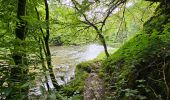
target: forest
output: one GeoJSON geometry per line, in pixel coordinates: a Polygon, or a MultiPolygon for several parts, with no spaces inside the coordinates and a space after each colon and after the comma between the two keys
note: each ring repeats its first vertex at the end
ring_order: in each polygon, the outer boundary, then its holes
{"type": "Polygon", "coordinates": [[[0,0],[0,100],[170,100],[170,0],[0,0]]]}

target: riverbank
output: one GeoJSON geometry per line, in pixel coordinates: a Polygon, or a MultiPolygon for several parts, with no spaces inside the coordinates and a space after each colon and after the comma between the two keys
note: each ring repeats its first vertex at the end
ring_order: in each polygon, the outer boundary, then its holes
{"type": "Polygon", "coordinates": [[[63,92],[61,93],[65,95],[63,96],[67,96],[67,98],[73,98],[70,100],[92,100],[94,98],[100,98],[96,100],[102,100],[102,99],[104,96],[104,83],[102,79],[99,74],[100,70],[99,71],[101,64],[102,61],[96,60],[90,60],[92,61],[83,62],[79,64],[76,66],[75,77],[72,81],[65,85],[61,91],[63,92]]]}
{"type": "MultiPolygon", "coordinates": [[[[67,83],[70,84],[69,82],[72,80],[73,80],[78,76],[80,76],[74,84],[78,84],[80,85],[76,85],[80,87],[76,88],[77,92],[75,92],[74,89],[73,90],[75,93],[80,93],[79,90],[83,90],[82,89],[84,85],[81,84],[84,84],[82,79],[84,79],[88,77],[88,73],[84,73],[84,71],[80,71],[80,73],[76,73],[83,67],[77,69],[76,66],[76,65],[78,66],[82,64],[86,70],[85,66],[90,66],[84,62],[86,62],[86,61],[90,63],[90,62],[93,63],[93,58],[94,60],[96,57],[99,61],[99,57],[101,60],[105,56],[103,46],[98,44],[91,43],[91,44],[82,45],[78,46],[51,46],[50,48],[52,56],[52,60],[53,70],[55,74],[57,81],[60,86],[65,88],[65,84],[67,87],[67,83]],[[88,61],[88,60],[92,60],[92,61],[88,61]],[[101,55],[100,56],[100,57],[97,56],[101,55]]],[[[42,80],[44,80],[42,75],[46,73],[42,73],[41,75],[37,75],[40,77],[36,77],[39,79],[34,82],[37,84],[37,87],[36,87],[31,90],[33,94],[37,95],[41,95],[40,86],[41,85],[44,87],[46,87],[42,84],[41,84],[42,80]]],[[[38,72],[39,69],[32,69],[32,72],[38,72]]],[[[49,79],[49,83],[50,87],[53,87],[50,80],[49,79]]],[[[109,49],[111,52],[114,48],[109,47],[109,49]]],[[[72,90],[70,90],[68,91],[72,91],[72,90]]],[[[71,93],[73,92],[69,92],[71,93]]]]}
{"type": "MultiPolygon", "coordinates": [[[[74,73],[76,68],[74,67],[78,64],[85,61],[91,60],[96,58],[100,58],[98,57],[101,53],[103,54],[99,57],[102,58],[104,57],[104,53],[101,52],[104,52],[103,46],[99,44],[93,43],[90,44],[83,45],[77,46],[60,46],[58,47],[54,46],[50,47],[51,52],[52,56],[52,63],[54,67],[54,71],[56,74],[57,79],[60,85],[65,84],[70,81],[70,79],[74,77],[75,73],[74,73]]],[[[108,47],[108,49],[112,51],[115,48],[108,47]]]]}

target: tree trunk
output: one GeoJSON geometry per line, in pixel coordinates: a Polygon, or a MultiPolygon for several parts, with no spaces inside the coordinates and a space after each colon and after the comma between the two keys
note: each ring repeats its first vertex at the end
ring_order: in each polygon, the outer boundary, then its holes
{"type": "MultiPolygon", "coordinates": [[[[44,45],[42,42],[42,44],[40,43],[44,40],[39,39],[40,46],[39,47],[40,51],[40,55],[42,66],[44,72],[48,71],[47,70],[45,63],[44,57],[43,54],[43,50],[42,52],[43,48],[42,45],[44,45]]],[[[48,83],[48,77],[49,76],[45,75],[45,83],[47,87],[48,92],[50,89],[50,87],[48,83]]]]}
{"type": "Polygon", "coordinates": [[[109,55],[106,43],[104,36],[102,35],[100,31],[97,31],[97,33],[102,44],[103,45],[106,57],[107,57],[111,56],[109,55]]]}
{"type": "MultiPolygon", "coordinates": [[[[43,50],[46,55],[46,49],[44,45],[45,45],[44,42],[43,38],[42,40],[40,35],[39,40],[38,42],[39,42],[40,56],[43,70],[43,72],[49,71],[48,70],[46,66],[45,61],[43,54],[43,50]]],[[[45,83],[47,87],[48,92],[50,89],[50,87],[48,83],[48,77],[49,76],[45,75],[45,83]]],[[[35,6],[35,10],[37,15],[37,19],[40,21],[40,16],[38,11],[36,7],[35,6]]],[[[40,30],[44,37],[44,33],[42,28],[40,26],[40,30]]]]}
{"type": "MultiPolygon", "coordinates": [[[[16,67],[13,67],[11,70],[11,76],[13,81],[18,82],[21,80],[22,80],[22,73],[23,75],[22,70],[24,70],[20,67],[23,65],[25,65],[23,60],[24,60],[25,55],[26,55],[23,49],[24,47],[24,43],[23,43],[25,40],[25,20],[24,22],[21,18],[21,16],[25,16],[26,6],[26,0],[19,0],[18,2],[18,6],[17,17],[19,21],[17,22],[16,35],[16,41],[14,45],[14,48],[13,57],[16,67]]],[[[25,75],[27,72],[27,69],[23,69],[26,71],[25,75]]]]}
{"type": "Polygon", "coordinates": [[[48,65],[50,76],[54,86],[56,89],[59,88],[58,84],[57,83],[57,79],[56,81],[55,76],[53,72],[51,61],[51,55],[49,45],[49,38],[50,34],[49,27],[49,9],[47,0],[44,0],[45,6],[46,16],[45,21],[46,19],[46,35],[44,37],[45,44],[47,53],[46,54],[47,65],[48,65]]]}
{"type": "Polygon", "coordinates": [[[15,33],[16,37],[15,41],[13,45],[14,45],[14,51],[12,52],[12,56],[14,60],[15,64],[16,65],[11,68],[11,70],[10,77],[12,82],[14,83],[10,85],[14,88],[15,88],[13,92],[13,94],[11,94],[12,99],[14,95],[15,96],[19,96],[19,93],[22,93],[23,96],[23,92],[26,97],[28,93],[28,86],[23,89],[23,87],[21,90],[20,86],[22,86],[19,84],[23,84],[27,82],[28,76],[27,77],[28,69],[25,50],[25,45],[24,41],[25,43],[26,33],[26,23],[21,17],[26,15],[26,0],[18,0],[17,17],[18,21],[16,27],[17,25],[15,33]]]}

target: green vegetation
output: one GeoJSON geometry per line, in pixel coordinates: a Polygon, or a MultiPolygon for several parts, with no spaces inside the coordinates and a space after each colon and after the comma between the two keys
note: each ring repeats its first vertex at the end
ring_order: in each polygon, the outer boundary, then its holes
{"type": "MultiPolygon", "coordinates": [[[[97,57],[96,59],[101,60],[105,59],[106,57],[104,52],[101,52],[97,57]]],[[[109,54],[113,54],[117,49],[113,49],[115,50],[108,50],[109,54]]]]}
{"type": "Polygon", "coordinates": [[[127,42],[114,53],[110,58],[103,63],[103,73],[105,73],[105,81],[109,84],[105,84],[109,87],[108,91],[113,91],[113,94],[108,94],[107,97],[111,97],[110,100],[118,98],[123,100],[130,99],[134,100],[138,99],[157,100],[168,100],[169,96],[169,81],[168,77],[169,70],[168,65],[169,67],[169,45],[170,41],[169,34],[169,15],[168,11],[170,7],[166,7],[165,8],[166,4],[162,3],[157,9],[154,16],[144,24],[144,31],[141,31],[141,34],[138,34],[127,42]]]}
{"type": "MultiPolygon", "coordinates": [[[[0,0],[0,81],[0,99],[3,100],[42,100],[89,100],[86,98],[91,98],[97,100],[166,100],[170,99],[170,34],[170,2],[167,0],[80,0],[68,0],[66,3],[66,0],[0,0]],[[105,50],[93,60],[82,62],[76,66],[75,75],[69,82],[63,85],[59,85],[57,78],[60,77],[61,81],[66,82],[65,76],[57,76],[60,70],[67,72],[69,65],[62,68],[63,61],[54,53],[64,56],[63,52],[59,52],[54,51],[53,56],[50,50],[55,46],[61,46],[62,50],[63,45],[67,47],[71,46],[78,50],[78,45],[96,42],[102,45],[105,50]],[[42,93],[37,96],[33,94],[37,91],[32,87],[40,87],[39,91],[42,93]],[[53,64],[53,60],[59,60],[54,62],[59,62],[60,67],[53,64]],[[50,78],[51,82],[54,87],[53,89],[48,81],[50,78]],[[114,49],[108,49],[109,45],[114,49]],[[56,58],[54,59],[54,54],[56,58]]],[[[67,58],[73,63],[77,63],[80,59],[78,55],[86,48],[82,50],[69,51],[67,57],[75,55],[75,58],[67,58]]],[[[72,48],[67,50],[72,50],[72,48]]]]}
{"type": "Polygon", "coordinates": [[[76,68],[75,78],[61,89],[60,92],[63,92],[61,93],[65,95],[62,95],[68,98],[72,98],[73,99],[71,100],[75,100],[73,98],[78,98],[76,100],[82,100],[83,96],[84,87],[85,85],[85,81],[89,74],[92,72],[96,71],[97,68],[95,67],[101,62],[97,60],[93,60],[91,61],[83,62],[77,65],[76,68]]]}

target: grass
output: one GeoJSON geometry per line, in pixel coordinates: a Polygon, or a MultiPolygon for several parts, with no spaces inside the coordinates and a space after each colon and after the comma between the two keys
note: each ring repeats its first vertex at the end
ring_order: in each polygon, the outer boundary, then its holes
{"type": "MultiPolygon", "coordinates": [[[[102,52],[98,55],[96,59],[98,60],[102,60],[106,58],[105,52],[104,51],[102,52]]],[[[118,48],[116,48],[112,49],[108,50],[108,51],[110,55],[114,53],[117,49],[118,48]]]]}

